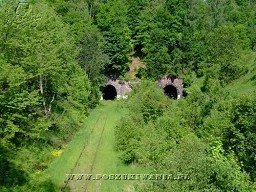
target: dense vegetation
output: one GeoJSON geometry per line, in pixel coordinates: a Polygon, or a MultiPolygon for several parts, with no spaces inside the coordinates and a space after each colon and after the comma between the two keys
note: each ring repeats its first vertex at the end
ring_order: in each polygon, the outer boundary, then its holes
{"type": "Polygon", "coordinates": [[[203,191],[207,190],[212,191],[255,191],[255,147],[256,139],[255,135],[256,103],[255,97],[251,95],[242,95],[230,97],[229,93],[223,93],[224,89],[215,92],[209,97],[208,93],[202,92],[200,87],[196,86],[190,89],[191,93],[186,99],[177,101],[170,101],[154,83],[148,82],[144,82],[141,86],[135,89],[128,102],[123,103],[131,111],[119,124],[116,129],[116,149],[121,152],[120,157],[125,164],[137,163],[146,167],[151,167],[155,169],[153,173],[188,174],[191,180],[183,180],[179,181],[175,180],[149,183],[149,181],[137,186],[137,191],[203,191]]]}
{"type": "MultiPolygon", "coordinates": [[[[1,17],[0,26],[0,48],[1,52],[0,57],[0,122],[0,134],[1,138],[0,147],[1,151],[0,158],[1,164],[0,169],[1,175],[0,180],[1,186],[1,190],[11,190],[10,188],[21,185],[33,180],[33,176],[45,169],[53,157],[51,153],[54,149],[60,149],[64,143],[70,140],[71,135],[82,123],[88,112],[89,107],[93,107],[97,95],[94,94],[94,88],[78,59],[82,52],[80,46],[77,46],[79,34],[71,36],[74,27],[67,24],[56,12],[53,8],[45,3],[21,3],[19,4],[15,1],[4,1],[0,3],[0,13],[1,17]]],[[[37,180],[36,183],[30,185],[42,185],[37,180]]],[[[35,191],[32,187],[30,191],[35,191]]],[[[18,188],[17,190],[26,191],[18,188]]]]}
{"type": "Polygon", "coordinates": [[[67,142],[72,138],[73,133],[81,127],[90,110],[97,106],[100,96],[100,91],[107,78],[126,78],[131,57],[139,57],[145,65],[137,71],[137,77],[145,80],[135,88],[128,101],[123,104],[131,113],[116,127],[116,149],[121,152],[121,159],[125,164],[136,163],[146,167],[152,167],[156,173],[188,173],[192,179],[188,181],[170,181],[145,183],[137,186],[136,191],[254,191],[256,178],[256,151],[256,104],[255,95],[256,71],[255,64],[256,52],[256,2],[248,0],[188,0],[68,0],[32,1],[0,0],[0,160],[0,183],[0,191],[53,191],[57,190],[49,178],[45,177],[42,173],[67,142]],[[164,95],[162,90],[155,85],[155,79],[166,73],[182,77],[188,85],[188,97],[181,100],[171,100],[164,95]]]}

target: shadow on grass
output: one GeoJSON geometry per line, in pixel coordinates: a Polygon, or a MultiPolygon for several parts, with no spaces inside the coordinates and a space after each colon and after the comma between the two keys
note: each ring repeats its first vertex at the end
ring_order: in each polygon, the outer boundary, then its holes
{"type": "Polygon", "coordinates": [[[13,163],[10,161],[9,152],[5,148],[0,145],[0,185],[1,183],[0,187],[9,187],[18,186],[22,185],[27,182],[28,175],[13,163]]]}
{"type": "Polygon", "coordinates": [[[256,81],[256,75],[254,75],[251,79],[251,81],[256,81]]]}

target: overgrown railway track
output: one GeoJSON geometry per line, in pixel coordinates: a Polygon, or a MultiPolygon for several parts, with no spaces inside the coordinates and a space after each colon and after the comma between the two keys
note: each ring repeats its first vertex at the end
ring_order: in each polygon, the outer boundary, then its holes
{"type": "MultiPolygon", "coordinates": [[[[89,166],[86,173],[91,174],[92,174],[95,164],[97,157],[98,152],[100,147],[103,135],[103,134],[105,130],[107,119],[107,114],[104,114],[103,116],[102,112],[97,119],[95,123],[92,127],[90,131],[90,138],[94,133],[98,124],[103,121],[104,123],[101,130],[100,136],[98,140],[96,148],[94,152],[93,157],[89,166]]],[[[74,174],[75,169],[78,167],[80,159],[85,152],[85,150],[88,144],[88,140],[87,139],[84,143],[81,151],[70,171],[70,174],[74,174]]],[[[73,179],[67,177],[65,181],[64,180],[64,185],[61,189],[61,191],[66,191],[64,190],[68,189],[70,183],[73,179]]],[[[80,190],[86,192],[88,188],[88,181],[87,181],[82,188],[84,189],[82,190],[80,190]]]]}

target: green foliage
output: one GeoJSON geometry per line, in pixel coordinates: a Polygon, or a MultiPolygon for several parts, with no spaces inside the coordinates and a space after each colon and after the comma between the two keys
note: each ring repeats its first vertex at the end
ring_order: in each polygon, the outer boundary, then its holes
{"type": "Polygon", "coordinates": [[[58,191],[58,189],[56,185],[52,182],[50,178],[48,178],[45,176],[37,176],[35,177],[30,179],[29,183],[27,185],[23,186],[20,188],[17,187],[13,189],[13,192],[17,192],[24,191],[31,192],[35,191],[42,192],[53,192],[58,191]]]}
{"type": "MultiPolygon", "coordinates": [[[[247,50],[253,48],[255,43],[255,37],[251,31],[255,30],[255,24],[252,23],[253,18],[255,18],[255,11],[251,11],[255,7],[255,3],[251,3],[251,8],[248,2],[241,4],[235,1],[225,1],[221,2],[209,1],[199,1],[195,0],[190,2],[180,1],[156,1],[144,2],[144,6],[139,13],[139,17],[137,18],[135,23],[131,24],[135,30],[134,39],[135,53],[142,56],[146,64],[146,70],[139,72],[145,77],[151,77],[155,78],[167,72],[171,72],[177,74],[195,71],[198,76],[202,76],[204,70],[211,66],[220,67],[220,79],[227,84],[245,73],[247,69],[242,63],[236,62],[244,54],[242,50],[247,50]]],[[[139,5],[134,4],[135,7],[139,5]]]]}
{"type": "Polygon", "coordinates": [[[142,115],[144,122],[154,121],[155,120],[160,116],[161,116],[168,106],[169,102],[170,102],[167,96],[164,95],[163,92],[156,84],[149,81],[144,81],[137,87],[135,87],[130,97],[128,104],[128,108],[134,113],[136,113],[142,115]]]}
{"type": "Polygon", "coordinates": [[[3,189],[15,186],[16,185],[20,185],[24,184],[27,180],[27,174],[12,162],[9,159],[10,155],[10,151],[0,144],[0,170],[2,174],[1,173],[0,179],[1,185],[0,189],[4,188],[3,189]]]}
{"type": "MultiPolygon", "coordinates": [[[[150,3],[150,0],[128,0],[124,2],[127,4],[128,9],[127,13],[128,19],[128,24],[132,34],[132,38],[134,38],[137,34],[136,28],[139,22],[139,20],[138,16],[143,9],[150,3]]],[[[135,47],[134,47],[135,49],[137,48],[135,47]]]]}
{"type": "Polygon", "coordinates": [[[115,148],[122,153],[120,153],[120,158],[124,163],[129,164],[137,161],[137,157],[136,150],[140,144],[143,129],[142,129],[144,124],[143,119],[143,118],[137,115],[132,114],[128,114],[127,117],[123,118],[117,126],[115,130],[116,139],[116,143],[115,148]]]}
{"type": "Polygon", "coordinates": [[[256,166],[255,157],[256,140],[255,135],[256,103],[253,90],[255,83],[255,49],[256,37],[255,10],[256,4],[252,1],[230,0],[219,1],[183,0],[127,0],[83,0],[75,1],[71,0],[31,1],[23,3],[13,0],[0,2],[0,166],[0,170],[11,177],[0,176],[0,191],[57,191],[56,187],[50,179],[41,175],[53,158],[51,151],[55,149],[61,150],[66,142],[70,141],[72,134],[82,126],[90,108],[94,108],[99,102],[101,88],[107,78],[127,77],[129,56],[139,56],[146,66],[139,69],[138,75],[142,78],[154,79],[167,73],[184,76],[190,86],[187,90],[189,94],[186,99],[174,101],[165,96],[155,82],[143,81],[133,90],[124,106],[129,111],[127,117],[121,120],[116,129],[116,148],[120,153],[121,160],[127,164],[134,163],[153,168],[154,172],[189,173],[191,180],[183,182],[170,181],[146,183],[137,187],[138,191],[255,191],[256,166]]]}
{"type": "Polygon", "coordinates": [[[208,132],[216,137],[221,137],[223,144],[224,150],[228,153],[234,153],[235,156],[239,161],[240,166],[247,172],[249,173],[253,180],[255,180],[255,154],[253,149],[255,148],[255,132],[254,128],[255,124],[255,99],[245,96],[241,97],[230,101],[225,101],[216,106],[210,117],[206,119],[204,127],[208,130],[208,132]]]}
{"type": "MultiPolygon", "coordinates": [[[[151,173],[169,173],[177,176],[177,174],[188,174],[190,179],[178,182],[177,180],[144,182],[136,186],[136,191],[203,191],[207,190],[212,191],[254,191],[255,186],[253,186],[254,176],[254,144],[253,129],[255,122],[255,99],[252,97],[243,97],[236,99],[232,99],[228,93],[224,93],[224,90],[214,75],[218,75],[218,69],[216,73],[209,71],[208,75],[201,82],[202,86],[201,90],[198,85],[194,85],[188,90],[191,92],[186,99],[175,101],[169,101],[168,105],[163,106],[165,110],[155,116],[150,114],[151,119],[144,118],[145,108],[143,93],[145,95],[149,89],[152,95],[154,90],[148,83],[142,83],[131,95],[127,103],[127,107],[130,111],[130,116],[122,120],[116,130],[117,149],[121,152],[121,158],[125,163],[135,162],[146,167],[152,167],[154,171],[151,173]]],[[[154,97],[146,97],[151,107],[157,106],[158,97],[155,94],[154,97]]],[[[164,104],[166,100],[162,99],[164,104]]]]}
{"type": "Polygon", "coordinates": [[[108,55],[104,53],[104,48],[105,42],[103,36],[98,29],[96,25],[93,24],[93,19],[97,11],[99,2],[92,0],[80,0],[76,2],[72,1],[63,1],[55,0],[50,3],[64,22],[69,25],[69,33],[71,37],[74,41],[78,52],[77,59],[80,65],[84,70],[88,76],[92,86],[90,91],[89,98],[88,107],[93,108],[97,105],[100,98],[99,89],[105,82],[105,77],[104,72],[105,66],[109,61],[108,55]]]}
{"type": "Polygon", "coordinates": [[[166,164],[167,159],[170,152],[180,141],[180,139],[184,136],[186,132],[190,132],[191,131],[186,125],[184,120],[181,116],[179,117],[172,115],[177,110],[171,109],[169,111],[164,113],[164,115],[159,117],[156,121],[145,125],[143,129],[145,131],[141,137],[141,142],[140,146],[137,150],[138,156],[138,162],[142,164],[147,166],[151,166],[155,169],[161,171],[166,164]]]}
{"type": "Polygon", "coordinates": [[[170,14],[170,12],[163,3],[155,4],[153,2],[143,10],[139,16],[138,26],[136,26],[137,35],[135,38],[135,46],[140,47],[142,46],[142,49],[137,51],[142,51],[147,66],[146,72],[148,77],[157,77],[163,74],[172,69],[174,69],[171,65],[178,64],[180,56],[179,53],[179,42],[183,36],[180,32],[181,23],[180,22],[179,11],[174,10],[174,13],[170,14]],[[172,61],[175,56],[176,61],[172,61]]]}
{"type": "Polygon", "coordinates": [[[211,34],[210,32],[208,36],[207,49],[208,57],[207,62],[212,65],[216,65],[216,64],[220,66],[219,73],[220,71],[219,78],[224,81],[229,82],[239,77],[244,73],[244,67],[240,64],[234,63],[235,60],[239,59],[242,50],[248,48],[248,38],[246,35],[246,31],[243,25],[237,25],[239,26],[226,25],[217,27],[211,34]]]}
{"type": "Polygon", "coordinates": [[[83,36],[91,22],[90,17],[88,5],[86,0],[81,0],[75,1],[69,0],[65,1],[57,0],[52,0],[48,3],[51,5],[58,15],[60,15],[62,20],[69,25],[71,30],[70,31],[71,38],[73,38],[76,42],[83,36]]]}
{"type": "Polygon", "coordinates": [[[70,134],[80,126],[82,119],[86,117],[91,89],[91,85],[86,74],[77,62],[78,49],[70,36],[70,27],[63,22],[61,18],[57,16],[53,9],[43,2],[36,2],[25,4],[28,6],[17,5],[16,1],[0,2],[0,52],[0,138],[1,136],[0,144],[7,152],[1,152],[0,162],[1,166],[1,172],[5,172],[9,176],[0,179],[5,184],[0,187],[0,191],[30,191],[40,191],[53,191],[54,186],[49,179],[42,179],[40,183],[33,174],[45,170],[52,159],[49,150],[52,146],[61,148],[68,134],[70,134]],[[51,138],[57,138],[55,142],[51,138]],[[60,124],[60,117],[63,121],[60,124]],[[20,186],[23,185],[24,189],[20,186]]]}
{"type": "Polygon", "coordinates": [[[85,70],[88,75],[89,78],[94,86],[102,86],[105,82],[104,73],[104,69],[107,62],[108,64],[108,56],[105,54],[103,52],[105,42],[102,35],[101,34],[98,29],[94,26],[89,26],[84,35],[80,38],[79,42],[78,42],[81,47],[80,53],[78,58],[80,64],[85,70]]]}
{"type": "Polygon", "coordinates": [[[247,172],[251,174],[252,178],[254,179],[256,178],[255,165],[256,164],[255,159],[255,147],[256,139],[255,135],[256,115],[256,103],[255,98],[242,97],[233,104],[232,114],[232,118],[231,120],[234,125],[234,128],[230,130],[226,133],[225,138],[224,146],[226,149],[231,148],[241,162],[243,167],[247,172]]]}
{"type": "Polygon", "coordinates": [[[125,75],[123,74],[128,71],[128,55],[130,52],[132,47],[131,44],[131,32],[128,26],[127,10],[127,6],[120,0],[112,0],[105,3],[100,6],[99,12],[96,16],[97,25],[102,32],[104,38],[106,42],[104,46],[104,52],[110,57],[110,61],[105,67],[105,74],[109,77],[117,78],[117,77],[125,75]]]}
{"type": "Polygon", "coordinates": [[[163,93],[155,84],[148,81],[144,81],[140,86],[136,87],[131,95],[129,100],[127,104],[126,104],[130,112],[119,124],[116,129],[116,146],[117,150],[122,151],[121,155],[121,159],[126,163],[130,163],[134,162],[138,160],[138,155],[136,149],[140,146],[141,138],[146,132],[150,132],[150,127],[146,127],[150,121],[154,121],[160,116],[161,116],[168,105],[168,98],[163,93]]]}
{"type": "MultiPolygon", "coordinates": [[[[4,140],[16,139],[20,140],[38,137],[38,135],[42,130],[46,130],[50,125],[49,121],[45,121],[44,128],[38,127],[36,122],[38,117],[42,115],[42,108],[47,116],[55,109],[55,100],[62,100],[67,99],[71,102],[76,102],[83,106],[88,100],[90,86],[87,78],[77,64],[75,58],[72,41],[68,39],[68,29],[47,5],[42,4],[31,4],[25,15],[14,15],[11,23],[1,26],[2,36],[8,30],[8,35],[3,41],[1,47],[2,52],[1,67],[1,87],[5,90],[1,94],[1,120],[3,121],[1,135],[4,140]],[[58,30],[62,27],[62,31],[58,30]]],[[[9,3],[0,9],[10,11],[9,3]]]]}

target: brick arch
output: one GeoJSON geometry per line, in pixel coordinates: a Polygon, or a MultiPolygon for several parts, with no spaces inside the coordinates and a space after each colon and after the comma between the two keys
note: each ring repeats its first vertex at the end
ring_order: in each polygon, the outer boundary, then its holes
{"type": "MultiPolygon", "coordinates": [[[[123,98],[123,99],[127,98],[127,94],[132,90],[132,88],[129,82],[122,82],[118,80],[110,80],[106,83],[105,87],[109,86],[113,86],[116,90],[117,94],[116,98],[118,99],[123,98]]],[[[102,99],[104,99],[103,96],[102,99]]]]}
{"type": "Polygon", "coordinates": [[[177,99],[181,98],[182,96],[183,98],[183,80],[180,78],[173,76],[168,75],[164,75],[163,77],[158,80],[158,85],[164,89],[164,91],[166,91],[165,88],[168,86],[174,86],[172,87],[176,88],[177,92],[177,99]]]}

